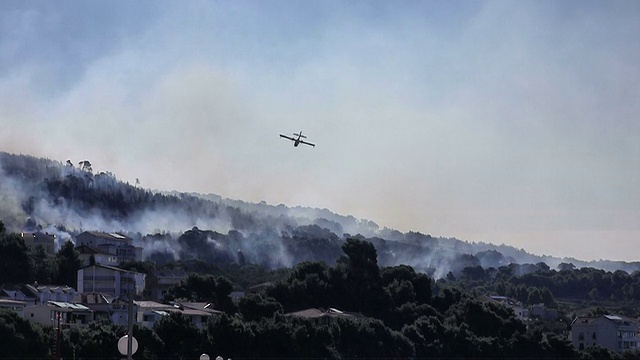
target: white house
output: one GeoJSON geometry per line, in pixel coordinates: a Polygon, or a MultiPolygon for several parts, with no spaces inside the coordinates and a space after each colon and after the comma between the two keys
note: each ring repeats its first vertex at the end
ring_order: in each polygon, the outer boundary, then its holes
{"type": "Polygon", "coordinates": [[[78,252],[81,260],[84,266],[95,264],[105,265],[110,266],[117,266],[119,263],[117,255],[112,254],[104,250],[87,245],[83,244],[75,248],[78,252]]]}
{"type": "Polygon", "coordinates": [[[78,270],[77,280],[78,284],[78,293],[101,293],[111,295],[117,298],[127,298],[129,293],[137,295],[141,295],[145,288],[145,280],[146,274],[125,270],[115,267],[95,264],[97,265],[92,265],[86,266],[78,270]]]}
{"type": "MultiPolygon", "coordinates": [[[[109,319],[112,323],[126,326],[128,323],[128,310],[129,302],[126,300],[120,299],[108,294],[96,293],[86,293],[78,295],[74,302],[77,303],[81,303],[92,311],[94,320],[97,320],[102,318],[109,319]]],[[[137,310],[135,304],[133,306],[133,313],[135,314],[137,310]]]]}
{"type": "Polygon", "coordinates": [[[0,298],[23,301],[28,305],[43,305],[50,301],[70,302],[76,297],[77,293],[74,288],[64,285],[40,285],[36,283],[32,284],[4,285],[0,292],[0,298]]]}
{"type": "Polygon", "coordinates": [[[36,305],[24,307],[24,318],[28,320],[36,322],[45,325],[57,326],[58,321],[62,327],[68,327],[71,325],[78,325],[82,326],[87,324],[93,320],[93,313],[89,308],[81,304],[62,302],[50,301],[43,305],[36,305]]]}
{"type": "Polygon", "coordinates": [[[529,309],[525,307],[518,301],[509,297],[496,295],[486,296],[483,295],[478,298],[481,301],[486,302],[490,302],[502,305],[512,309],[516,317],[521,320],[526,320],[530,318],[530,314],[529,309]]]}
{"type": "Polygon", "coordinates": [[[179,283],[183,280],[187,278],[186,272],[182,270],[156,270],[147,276],[146,285],[147,294],[150,299],[157,300],[162,300],[169,288],[179,283]]]}
{"type": "Polygon", "coordinates": [[[212,309],[211,304],[206,303],[164,304],[152,301],[134,301],[137,308],[137,322],[151,329],[158,320],[173,313],[179,313],[183,315],[193,322],[195,326],[201,329],[205,327],[208,319],[212,316],[221,315],[220,311],[212,309]]]}
{"type": "Polygon", "coordinates": [[[571,337],[572,343],[576,349],[582,350],[591,346],[598,345],[602,346],[610,350],[620,352],[640,349],[640,339],[638,335],[640,329],[638,321],[634,319],[613,315],[602,315],[597,317],[578,317],[572,322],[571,337]]]}
{"type": "Polygon", "coordinates": [[[346,318],[353,319],[362,318],[362,315],[355,313],[347,312],[343,311],[333,308],[324,309],[312,308],[302,310],[285,314],[287,316],[309,319],[313,319],[320,324],[327,325],[339,318],[346,318]]]}
{"type": "Polygon", "coordinates": [[[117,262],[130,261],[142,261],[142,247],[133,246],[133,239],[118,233],[111,233],[86,231],[75,236],[76,244],[78,246],[87,245],[92,248],[101,250],[103,252],[111,254],[117,257],[117,262]]]}
{"type": "Polygon", "coordinates": [[[26,303],[22,301],[13,300],[7,299],[0,299],[0,309],[15,311],[20,317],[24,317],[24,309],[26,305],[26,303]]]}

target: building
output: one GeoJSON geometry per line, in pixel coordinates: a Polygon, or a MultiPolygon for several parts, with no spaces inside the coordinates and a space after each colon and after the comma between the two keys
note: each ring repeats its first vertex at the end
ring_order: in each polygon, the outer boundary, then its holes
{"type": "Polygon", "coordinates": [[[145,282],[146,274],[139,273],[125,270],[115,267],[95,264],[97,265],[92,265],[86,266],[78,270],[77,280],[78,284],[78,293],[100,293],[109,295],[118,298],[128,298],[128,294],[141,295],[145,288],[145,282]]]}
{"type": "MultiPolygon", "coordinates": [[[[119,325],[128,325],[128,310],[129,302],[107,294],[97,293],[86,293],[80,294],[74,300],[75,303],[80,303],[89,308],[93,313],[94,320],[107,319],[113,323],[119,325]]],[[[133,306],[133,313],[135,314],[137,310],[135,304],[133,306]]]]}
{"type": "Polygon", "coordinates": [[[29,287],[25,284],[3,284],[0,290],[0,299],[19,301],[25,302],[25,305],[34,305],[38,304],[39,300],[39,296],[33,291],[33,287],[29,287]]]}
{"type": "Polygon", "coordinates": [[[89,308],[81,304],[65,302],[50,301],[43,305],[36,305],[24,307],[24,318],[28,320],[36,322],[45,325],[57,326],[59,320],[61,327],[67,328],[72,325],[84,326],[93,321],[93,313],[89,308]]]}
{"type": "Polygon", "coordinates": [[[79,252],[79,257],[85,267],[86,266],[96,264],[111,266],[117,266],[119,263],[117,255],[112,254],[104,250],[92,247],[92,246],[82,244],[74,249],[79,252]]]}
{"type": "Polygon", "coordinates": [[[5,299],[0,299],[0,309],[15,311],[20,317],[24,317],[24,309],[26,305],[26,303],[22,301],[13,300],[5,299]]]}
{"type": "Polygon", "coordinates": [[[133,245],[133,239],[117,233],[110,233],[85,231],[75,237],[77,247],[78,246],[87,245],[92,248],[100,250],[105,253],[116,255],[118,263],[128,261],[142,261],[142,247],[137,247],[133,245]]]}
{"type": "Polygon", "coordinates": [[[310,308],[303,310],[289,313],[285,314],[286,316],[299,317],[299,318],[312,319],[316,320],[317,323],[323,325],[327,325],[339,318],[343,318],[354,319],[362,317],[360,314],[350,313],[338,310],[339,309],[332,308],[326,309],[310,308]]]}
{"type": "Polygon", "coordinates": [[[507,307],[513,310],[516,317],[521,320],[527,320],[530,316],[529,309],[525,308],[520,302],[514,299],[504,296],[493,295],[491,296],[484,296],[484,295],[477,298],[481,301],[486,302],[490,302],[502,305],[507,307]]]}
{"type": "Polygon", "coordinates": [[[187,278],[187,273],[182,270],[156,270],[149,274],[148,273],[146,284],[146,294],[149,299],[156,300],[162,300],[170,287],[174,286],[187,278]]]}
{"type": "Polygon", "coordinates": [[[572,322],[571,337],[571,341],[576,349],[582,350],[591,346],[598,345],[613,351],[621,352],[640,349],[639,327],[638,321],[634,319],[613,315],[603,315],[596,317],[578,317],[572,322]]]}
{"type": "Polygon", "coordinates": [[[77,293],[74,288],[64,285],[40,285],[35,283],[33,284],[25,284],[9,285],[5,284],[0,291],[0,298],[22,301],[29,305],[43,305],[50,301],[55,301],[70,302],[76,297],[77,293]]]}
{"type": "Polygon", "coordinates": [[[536,304],[531,307],[530,313],[531,317],[536,318],[547,320],[557,320],[559,317],[559,313],[557,309],[546,308],[543,303],[539,303],[541,304],[536,304]]]}
{"type": "Polygon", "coordinates": [[[47,255],[53,256],[55,253],[55,235],[46,233],[38,232],[33,233],[27,232],[22,232],[21,236],[25,243],[30,249],[34,249],[39,245],[43,247],[47,255]]]}
{"type": "Polygon", "coordinates": [[[206,325],[207,321],[210,317],[219,315],[221,312],[212,308],[211,304],[207,303],[184,303],[164,304],[152,301],[134,301],[137,308],[137,322],[146,327],[152,328],[158,320],[173,313],[180,313],[191,321],[198,328],[203,329],[206,325]]]}

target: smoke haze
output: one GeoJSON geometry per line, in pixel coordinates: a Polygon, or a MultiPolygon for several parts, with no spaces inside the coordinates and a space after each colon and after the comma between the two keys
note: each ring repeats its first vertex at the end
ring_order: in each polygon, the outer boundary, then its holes
{"type": "MultiPolygon", "coordinates": [[[[369,219],[385,227],[528,249],[532,253],[584,259],[638,260],[635,244],[640,237],[640,121],[640,30],[638,1],[594,2],[408,2],[404,3],[323,1],[315,4],[288,2],[126,2],[93,3],[4,1],[0,6],[0,150],[75,162],[90,159],[96,172],[112,171],[130,184],[139,178],[144,189],[221,194],[224,198],[324,209],[369,219]],[[303,150],[279,139],[277,134],[303,130],[317,146],[303,150]]],[[[212,228],[224,234],[233,229],[228,216],[187,220],[185,214],[159,211],[128,220],[142,233],[153,232],[159,218],[169,231],[212,228]]],[[[67,208],[48,209],[49,204],[35,203],[35,213],[67,220],[70,228],[118,229],[131,225],[98,218],[94,213],[77,214],[67,208]]],[[[2,204],[22,204],[25,199],[13,198],[4,189],[20,187],[2,180],[2,204]]],[[[19,222],[25,220],[19,210],[6,216],[19,222]]]]}

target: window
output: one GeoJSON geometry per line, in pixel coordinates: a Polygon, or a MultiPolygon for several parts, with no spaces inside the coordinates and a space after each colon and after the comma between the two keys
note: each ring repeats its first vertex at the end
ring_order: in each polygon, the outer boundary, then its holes
{"type": "Polygon", "coordinates": [[[592,335],[592,340],[596,340],[596,334],[595,331],[592,335]]]}
{"type": "Polygon", "coordinates": [[[580,341],[584,341],[584,333],[582,332],[580,332],[578,336],[578,340],[580,341]]]}

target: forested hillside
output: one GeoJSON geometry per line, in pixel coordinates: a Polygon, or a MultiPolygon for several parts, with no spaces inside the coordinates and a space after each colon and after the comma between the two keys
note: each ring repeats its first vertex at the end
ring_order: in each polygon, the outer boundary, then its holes
{"type": "Polygon", "coordinates": [[[387,228],[381,228],[373,221],[335,214],[328,210],[280,205],[254,204],[210,194],[162,193],[119,181],[114,174],[103,171],[94,175],[90,161],[58,161],[0,152],[0,218],[10,232],[39,229],[56,235],[59,246],[79,232],[88,231],[122,232],[133,238],[137,245],[144,247],[143,258],[161,262],[166,261],[198,259],[210,262],[247,262],[275,268],[292,266],[303,261],[321,260],[333,264],[341,253],[340,247],[346,238],[355,237],[371,241],[377,248],[380,265],[387,266],[405,264],[440,279],[448,273],[459,274],[467,267],[496,268],[513,263],[522,264],[543,262],[554,269],[563,262],[579,267],[593,267],[610,271],[623,270],[630,273],[640,268],[640,264],[608,261],[589,262],[534,255],[509,246],[466,242],[451,238],[434,237],[416,232],[403,233],[387,228]]]}
{"type": "MultiPolygon", "coordinates": [[[[79,262],[69,238],[83,230],[124,232],[144,248],[144,262],[119,264],[123,268],[148,273],[156,269],[183,269],[191,275],[169,290],[165,301],[208,301],[225,314],[212,318],[202,330],[177,314],[162,318],[153,328],[135,327],[134,334],[141,346],[139,356],[146,358],[195,357],[202,352],[219,353],[232,358],[276,357],[281,358],[533,358],[583,359],[620,357],[599,347],[577,352],[567,339],[571,320],[578,313],[599,314],[613,312],[637,318],[640,299],[640,277],[636,263],[590,262],[537,256],[503,245],[480,244],[410,232],[405,234],[378,226],[370,221],[334,214],[327,210],[253,204],[207,195],[156,192],[118,181],[112,173],[93,174],[89,162],[64,163],[22,155],[0,154],[0,197],[0,283],[73,283],[79,262]],[[489,294],[508,296],[528,307],[537,304],[559,311],[559,317],[549,320],[534,318],[523,323],[510,308],[480,299],[489,294]],[[38,229],[57,235],[60,250],[53,259],[40,251],[27,249],[18,232],[38,229]],[[310,308],[344,310],[353,318],[338,318],[327,324],[286,314],[310,308]],[[263,289],[233,304],[230,293],[265,282],[263,289]],[[597,268],[610,266],[614,272],[597,268]]],[[[95,322],[86,327],[75,327],[62,333],[62,356],[85,358],[118,358],[114,344],[127,330],[111,323],[95,322]]],[[[0,351],[0,357],[40,357],[52,355],[48,343],[54,329],[29,322],[7,312],[0,312],[0,332],[16,346],[0,351]]],[[[636,358],[638,353],[628,352],[621,356],[636,358]]]]}

